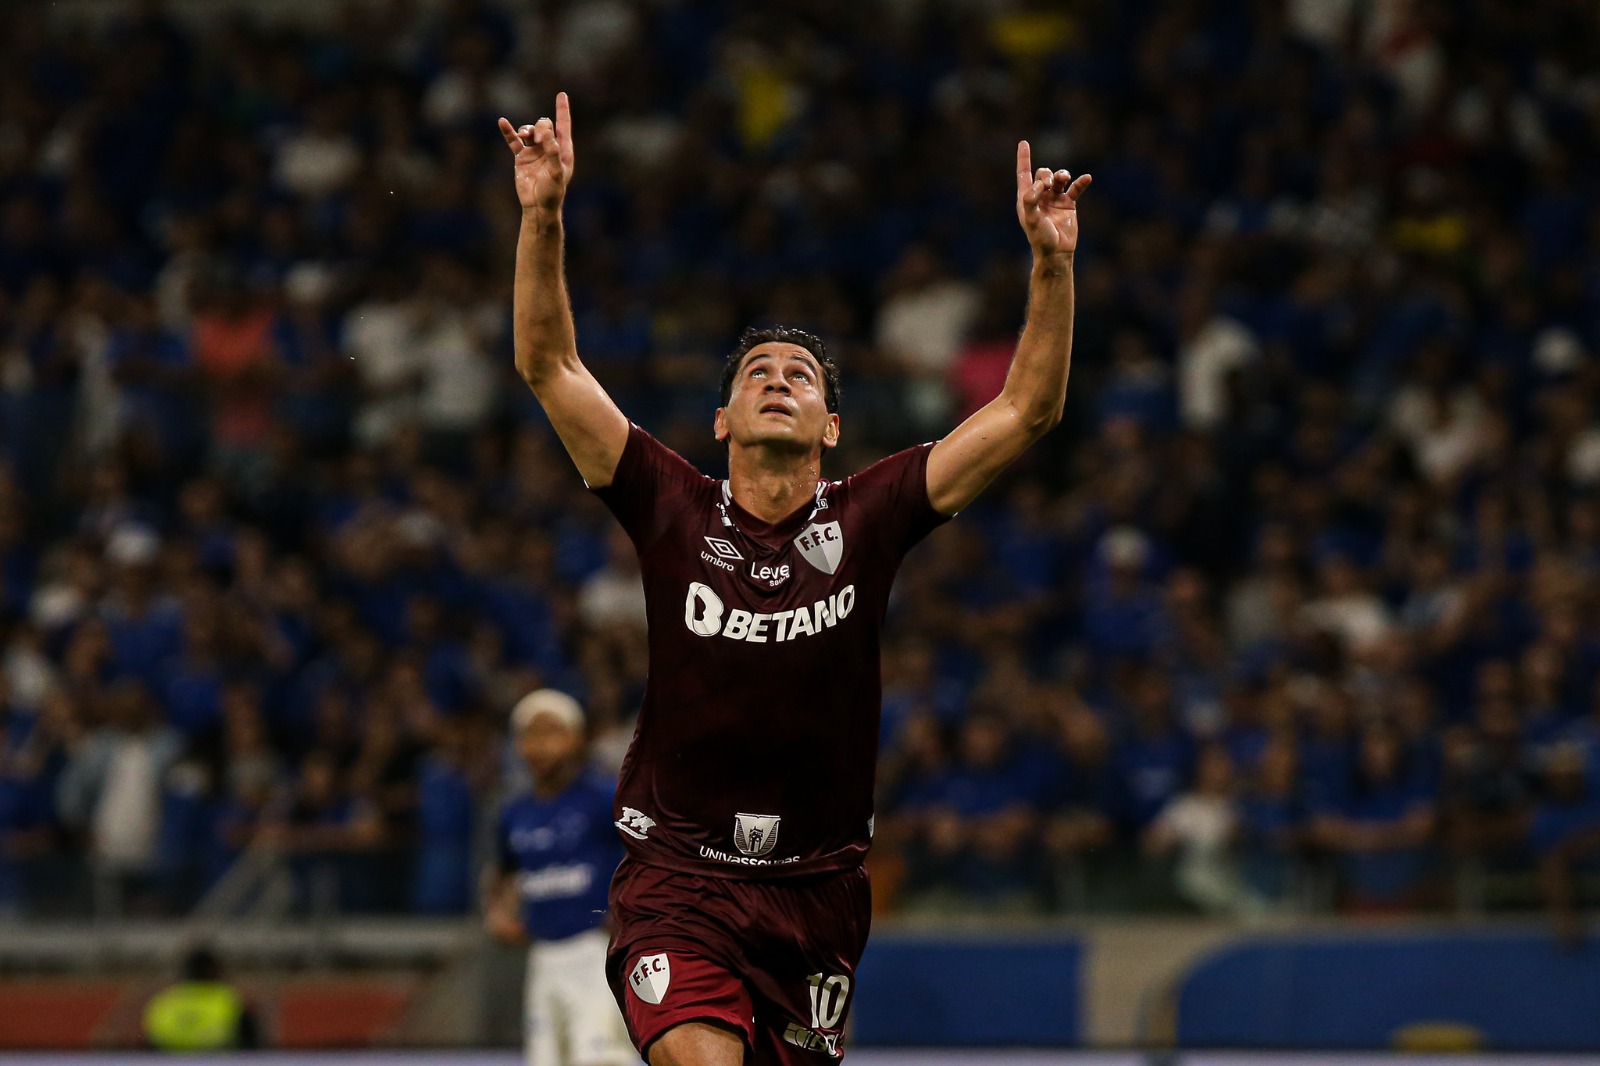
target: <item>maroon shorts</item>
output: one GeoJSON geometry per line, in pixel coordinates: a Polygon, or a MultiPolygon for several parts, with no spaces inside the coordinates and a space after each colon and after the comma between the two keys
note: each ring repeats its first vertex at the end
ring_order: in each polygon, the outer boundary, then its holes
{"type": "Polygon", "coordinates": [[[742,1035],[750,1052],[748,1066],[814,1066],[842,1059],[840,1040],[852,997],[855,968],[866,943],[871,919],[870,883],[864,869],[779,880],[745,881],[676,872],[625,858],[609,891],[613,927],[606,974],[636,1047],[647,1059],[649,1046],[670,1028],[692,1021],[713,1023],[742,1035]]]}

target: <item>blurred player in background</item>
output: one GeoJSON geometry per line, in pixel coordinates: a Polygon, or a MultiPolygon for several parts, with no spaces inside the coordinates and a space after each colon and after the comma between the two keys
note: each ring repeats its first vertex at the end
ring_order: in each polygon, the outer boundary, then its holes
{"type": "Polygon", "coordinates": [[[488,928],[497,938],[512,944],[530,943],[525,995],[525,1051],[529,1066],[623,1066],[637,1062],[605,979],[607,886],[622,854],[611,815],[614,788],[589,769],[585,717],[576,699],[556,690],[543,688],[524,697],[513,710],[511,724],[515,742],[533,777],[532,791],[510,801],[502,811],[497,829],[498,870],[490,885],[486,910],[488,928]]]}
{"type": "Polygon", "coordinates": [[[606,971],[635,1043],[654,1066],[824,1063],[836,1060],[872,908],[863,860],[870,845],[881,689],[879,638],[893,578],[906,551],[976,495],[1062,417],[1070,358],[1078,199],[1091,179],[1032,167],[1027,141],[1016,148],[1016,208],[1033,253],[1029,317],[1001,392],[941,441],[900,452],[843,481],[822,480],[821,457],[840,440],[838,370],[817,338],[794,329],[748,330],[725,366],[712,432],[728,448],[728,479],[711,480],[626,418],[580,360],[564,277],[562,204],[575,162],[569,101],[560,93],[554,118],[519,127],[500,119],[522,208],[513,308],[516,363],[586,482],[617,516],[639,554],[649,622],[649,678],[634,740],[622,770],[614,818],[629,853],[611,885],[613,933],[606,971]]]}

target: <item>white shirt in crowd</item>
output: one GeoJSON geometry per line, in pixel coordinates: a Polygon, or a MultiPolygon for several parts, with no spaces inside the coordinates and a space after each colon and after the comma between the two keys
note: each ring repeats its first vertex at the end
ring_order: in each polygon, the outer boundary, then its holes
{"type": "Polygon", "coordinates": [[[899,293],[889,298],[880,310],[876,327],[876,344],[920,377],[942,379],[956,356],[978,310],[979,296],[973,285],[954,279],[938,280],[922,289],[899,293]]]}
{"type": "Polygon", "coordinates": [[[1266,909],[1265,901],[1249,887],[1240,874],[1231,849],[1237,826],[1237,809],[1232,798],[1187,792],[1176,797],[1161,810],[1152,827],[1153,832],[1169,836],[1177,842],[1178,858],[1175,881],[1180,893],[1191,902],[1209,912],[1249,916],[1260,914],[1266,909]]]}
{"type": "Polygon", "coordinates": [[[1305,605],[1300,611],[1300,621],[1309,627],[1333,634],[1347,647],[1357,650],[1371,647],[1387,638],[1391,624],[1390,616],[1381,599],[1371,592],[1357,591],[1341,595],[1323,597],[1305,605]]]}
{"type": "Polygon", "coordinates": [[[160,764],[151,737],[130,735],[119,738],[112,752],[97,805],[92,816],[93,851],[97,859],[109,866],[130,871],[148,869],[154,862],[160,819],[160,764]]]}
{"type": "Polygon", "coordinates": [[[1177,354],[1179,408],[1184,425],[1190,429],[1207,430],[1215,428],[1227,415],[1226,381],[1230,372],[1256,359],[1259,349],[1255,335],[1241,323],[1225,315],[1215,315],[1186,343],[1181,346],[1177,354]]]}

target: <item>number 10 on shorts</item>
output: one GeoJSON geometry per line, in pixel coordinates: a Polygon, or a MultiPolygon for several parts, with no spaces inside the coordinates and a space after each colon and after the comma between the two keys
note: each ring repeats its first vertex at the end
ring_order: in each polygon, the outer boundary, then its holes
{"type": "Polygon", "coordinates": [[[807,976],[810,997],[812,1027],[819,1030],[832,1029],[838,1026],[843,1017],[849,999],[850,981],[849,976],[815,973],[807,976]]]}

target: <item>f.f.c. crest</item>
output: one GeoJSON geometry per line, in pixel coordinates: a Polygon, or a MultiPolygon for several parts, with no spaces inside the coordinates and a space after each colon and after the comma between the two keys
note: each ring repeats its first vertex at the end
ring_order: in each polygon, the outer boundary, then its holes
{"type": "Polygon", "coordinates": [[[836,573],[842,560],[844,545],[840,523],[836,521],[812,523],[794,539],[794,543],[808,562],[817,569],[830,575],[836,573]]]}

